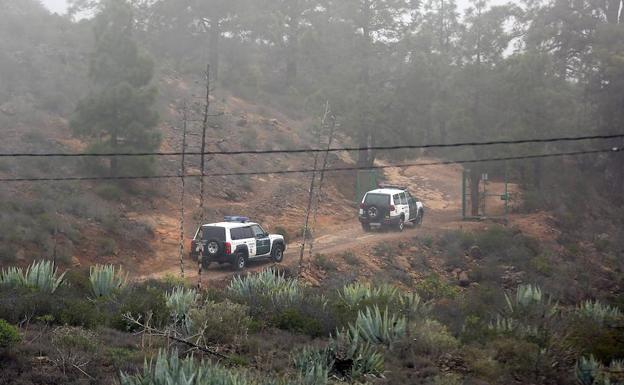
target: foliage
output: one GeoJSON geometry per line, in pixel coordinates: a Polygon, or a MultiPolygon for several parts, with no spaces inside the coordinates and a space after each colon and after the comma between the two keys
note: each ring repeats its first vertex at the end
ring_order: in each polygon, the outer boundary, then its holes
{"type": "Polygon", "coordinates": [[[25,272],[20,268],[12,267],[2,271],[0,274],[0,283],[6,285],[17,287],[17,286],[34,288],[38,290],[53,293],[57,290],[59,286],[63,284],[63,280],[65,273],[58,275],[58,270],[54,265],[52,261],[39,261],[33,263],[27,268],[25,272]]]}
{"type": "Polygon", "coordinates": [[[90,280],[92,292],[96,297],[106,297],[110,296],[117,291],[122,289],[127,286],[127,280],[128,282],[127,274],[124,274],[122,268],[117,269],[112,265],[95,265],[90,268],[89,280],[90,280]]]}
{"type": "Polygon", "coordinates": [[[424,353],[436,355],[454,350],[460,346],[459,341],[450,334],[447,327],[437,321],[429,319],[427,319],[416,324],[411,334],[412,337],[418,350],[424,353]]]}
{"type": "Polygon", "coordinates": [[[576,311],[578,315],[591,319],[601,325],[605,323],[612,322],[622,317],[622,314],[619,308],[612,306],[603,304],[603,303],[597,300],[593,301],[588,300],[583,302],[577,307],[576,311]]]}
{"type": "Polygon", "coordinates": [[[186,318],[192,308],[196,303],[199,297],[199,296],[195,288],[186,288],[179,286],[177,286],[170,292],[165,295],[165,299],[167,307],[175,320],[180,320],[186,318]]]}
{"type": "Polygon", "coordinates": [[[63,326],[55,329],[52,332],[51,344],[55,351],[52,357],[53,361],[64,370],[77,369],[84,370],[85,367],[92,362],[97,351],[98,347],[97,335],[80,327],[71,327],[63,326]]]}
{"type": "Polygon", "coordinates": [[[21,341],[21,337],[17,328],[4,320],[0,318],[0,348],[9,349],[13,347],[13,346],[21,341]]]}
{"type": "Polygon", "coordinates": [[[391,345],[395,342],[399,340],[406,334],[407,322],[405,318],[390,313],[387,308],[384,312],[380,311],[379,307],[376,306],[359,312],[355,323],[349,326],[347,333],[349,333],[351,340],[360,337],[365,341],[375,344],[391,345]]]}
{"type": "Polygon", "coordinates": [[[227,289],[229,295],[236,300],[247,304],[252,308],[259,306],[269,306],[282,309],[301,303],[304,299],[304,293],[303,288],[297,279],[286,278],[284,273],[271,268],[255,274],[249,274],[243,277],[239,276],[233,278],[227,289]]]}
{"type": "Polygon", "coordinates": [[[437,274],[431,274],[424,279],[417,283],[415,289],[421,296],[427,300],[446,298],[454,298],[458,296],[459,292],[459,288],[450,284],[444,280],[437,274]]]}
{"type": "Polygon", "coordinates": [[[333,367],[334,363],[328,348],[322,349],[317,349],[309,347],[305,347],[304,349],[293,357],[293,362],[295,367],[299,372],[303,379],[303,385],[327,385],[329,374],[333,367]]]}
{"type": "Polygon", "coordinates": [[[246,338],[250,328],[252,320],[248,315],[248,306],[237,304],[227,300],[223,302],[208,301],[187,313],[190,321],[190,334],[200,336],[207,345],[215,344],[237,344],[246,338]]]}

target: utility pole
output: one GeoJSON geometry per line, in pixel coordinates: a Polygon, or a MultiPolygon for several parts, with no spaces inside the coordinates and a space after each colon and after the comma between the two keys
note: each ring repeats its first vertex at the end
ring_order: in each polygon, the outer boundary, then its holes
{"type": "Polygon", "coordinates": [[[185,167],[186,149],[187,145],[186,140],[187,135],[188,107],[186,100],[184,103],[183,118],[183,131],[182,152],[180,172],[181,180],[180,212],[180,246],[179,256],[180,262],[180,275],[183,279],[185,275],[184,264],[184,235],[185,213],[185,208],[184,204],[185,198],[185,180],[186,172],[185,167]]]}

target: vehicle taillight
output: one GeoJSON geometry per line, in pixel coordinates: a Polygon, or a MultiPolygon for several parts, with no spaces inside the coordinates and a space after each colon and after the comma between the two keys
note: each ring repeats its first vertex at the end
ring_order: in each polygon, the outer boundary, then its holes
{"type": "Polygon", "coordinates": [[[363,203],[361,203],[360,206],[361,209],[365,209],[365,204],[363,203]]]}
{"type": "Polygon", "coordinates": [[[230,242],[226,242],[225,245],[225,253],[226,255],[230,255],[232,252],[232,247],[230,242]]]}
{"type": "Polygon", "coordinates": [[[389,209],[390,209],[391,212],[394,212],[396,209],[397,208],[393,205],[391,205],[389,209]]]}

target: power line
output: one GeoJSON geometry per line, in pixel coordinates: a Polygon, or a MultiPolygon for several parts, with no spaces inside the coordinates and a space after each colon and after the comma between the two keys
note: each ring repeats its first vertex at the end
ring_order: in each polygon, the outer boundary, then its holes
{"type": "MultiPolygon", "coordinates": [[[[282,154],[320,153],[331,152],[354,151],[375,150],[373,151],[416,149],[453,148],[501,145],[534,144],[540,144],[560,142],[572,142],[590,140],[603,140],[624,138],[624,134],[614,134],[610,135],[598,135],[571,137],[561,137],[537,139],[501,140],[480,142],[476,141],[470,142],[462,142],[443,144],[405,145],[364,147],[348,147],[325,149],[306,149],[256,150],[226,151],[206,151],[186,152],[186,156],[201,155],[249,155],[282,154]]],[[[127,152],[125,153],[0,153],[0,158],[5,158],[14,157],[19,158],[60,157],[66,158],[81,157],[131,157],[154,156],[181,156],[183,152],[127,152]]]]}
{"type": "MultiPolygon", "coordinates": [[[[442,165],[461,164],[470,164],[501,161],[526,160],[534,159],[597,154],[616,153],[624,151],[624,148],[615,148],[596,150],[554,153],[520,156],[498,157],[464,160],[455,160],[419,163],[409,163],[389,165],[381,165],[366,167],[351,166],[347,167],[328,168],[324,172],[338,172],[364,170],[415,167],[422,167],[442,165]]],[[[0,183],[5,182],[41,182],[64,181],[89,181],[130,180],[154,180],[171,179],[185,177],[194,177],[201,178],[202,174],[192,174],[182,175],[178,174],[175,175],[133,176],[83,177],[35,178],[0,178],[0,183]]],[[[222,173],[209,173],[203,175],[203,177],[257,176],[262,175],[271,175],[302,174],[316,172],[312,169],[298,169],[296,170],[283,170],[248,172],[222,173]]]]}

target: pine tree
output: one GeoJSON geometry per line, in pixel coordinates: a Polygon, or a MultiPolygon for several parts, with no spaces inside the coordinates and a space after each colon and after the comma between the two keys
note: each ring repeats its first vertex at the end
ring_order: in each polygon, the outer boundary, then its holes
{"type": "MultiPolygon", "coordinates": [[[[90,152],[147,152],[157,150],[161,142],[161,135],[156,129],[159,119],[154,107],[156,101],[157,89],[150,84],[153,76],[154,66],[150,58],[141,52],[132,37],[134,21],[131,7],[123,0],[108,0],[101,3],[95,22],[95,51],[91,59],[90,76],[92,87],[88,96],[79,103],[71,120],[71,126],[76,136],[88,141],[90,152]]],[[[146,173],[151,171],[153,164],[153,157],[131,157],[125,158],[111,157],[108,169],[110,175],[146,173]]]]}

